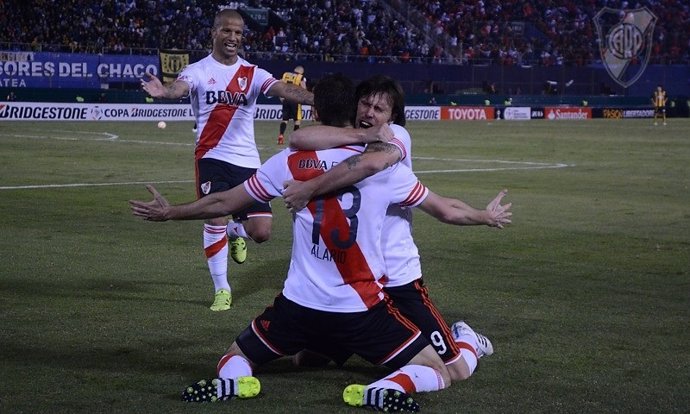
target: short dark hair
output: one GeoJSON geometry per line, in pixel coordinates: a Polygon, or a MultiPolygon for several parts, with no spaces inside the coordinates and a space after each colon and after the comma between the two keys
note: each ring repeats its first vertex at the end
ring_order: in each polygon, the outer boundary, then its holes
{"type": "Polygon", "coordinates": [[[381,93],[388,94],[389,102],[392,108],[392,112],[393,122],[401,126],[405,126],[406,121],[405,114],[405,97],[403,89],[399,82],[388,76],[382,75],[376,75],[363,81],[357,86],[356,91],[357,102],[364,97],[375,95],[381,93]]]}
{"type": "Polygon", "coordinates": [[[351,80],[342,74],[339,73],[326,76],[319,80],[313,89],[314,97],[314,106],[320,122],[325,125],[339,127],[352,125],[355,117],[356,107],[355,88],[351,80]]]}
{"type": "Polygon", "coordinates": [[[240,20],[244,23],[244,19],[238,11],[234,9],[223,9],[218,12],[215,16],[213,26],[214,29],[220,27],[223,19],[229,19],[240,20]]]}

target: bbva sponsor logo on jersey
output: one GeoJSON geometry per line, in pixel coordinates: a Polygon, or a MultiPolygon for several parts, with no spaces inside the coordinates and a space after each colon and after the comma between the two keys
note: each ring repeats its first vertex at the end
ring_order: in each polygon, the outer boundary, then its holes
{"type": "Polygon", "coordinates": [[[206,91],[206,104],[211,105],[220,103],[229,105],[233,106],[248,105],[248,101],[247,97],[245,93],[236,92],[232,92],[225,90],[220,90],[216,91],[206,91]]]}
{"type": "MultiPolygon", "coordinates": [[[[327,170],[330,164],[323,160],[315,159],[306,159],[302,159],[298,160],[297,167],[299,169],[327,170]]],[[[331,166],[337,165],[337,162],[331,162],[331,166]]]]}
{"type": "Polygon", "coordinates": [[[441,108],[441,120],[481,120],[494,119],[494,107],[467,107],[445,106],[441,108]]]}

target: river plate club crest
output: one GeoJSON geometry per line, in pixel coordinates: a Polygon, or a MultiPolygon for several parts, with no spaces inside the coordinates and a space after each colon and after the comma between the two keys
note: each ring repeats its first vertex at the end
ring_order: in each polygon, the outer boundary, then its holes
{"type": "Polygon", "coordinates": [[[657,18],[647,7],[630,10],[613,9],[605,7],[595,15],[594,20],[600,42],[600,51],[603,63],[610,76],[620,85],[626,88],[633,84],[643,73],[648,63],[651,52],[653,32],[657,18]]]}

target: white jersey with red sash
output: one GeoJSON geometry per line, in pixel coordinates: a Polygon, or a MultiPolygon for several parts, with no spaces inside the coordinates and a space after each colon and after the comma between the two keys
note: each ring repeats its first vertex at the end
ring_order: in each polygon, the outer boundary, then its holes
{"type": "Polygon", "coordinates": [[[197,119],[197,134],[195,155],[196,159],[213,158],[246,168],[258,168],[261,164],[254,137],[254,118],[256,110],[256,102],[260,93],[265,93],[277,80],[268,72],[238,57],[238,61],[230,66],[222,64],[209,55],[205,58],[186,67],[179,75],[177,79],[188,83],[190,90],[190,98],[194,114],[197,119]]]}
{"type": "MultiPolygon", "coordinates": [[[[311,200],[306,208],[297,213],[293,225],[293,241],[291,262],[283,293],[288,299],[308,308],[334,312],[357,312],[366,310],[383,299],[381,280],[385,270],[381,248],[381,233],[386,210],[393,202],[408,207],[414,207],[425,199],[428,192],[408,167],[402,164],[397,165],[332,195],[311,200]]],[[[363,151],[362,147],[349,146],[340,148],[317,151],[291,151],[287,149],[270,158],[244,185],[249,194],[259,201],[266,202],[282,194],[283,184],[288,179],[307,180],[323,173],[345,159],[363,151]]]]}
{"type": "MultiPolygon", "coordinates": [[[[422,273],[419,252],[412,236],[412,209],[404,208],[397,204],[393,204],[389,207],[386,215],[382,237],[382,245],[386,269],[386,277],[385,286],[394,287],[405,285],[421,277],[422,273]]],[[[412,169],[411,154],[411,139],[409,133],[401,125],[390,124],[395,138],[390,143],[397,145],[402,151],[401,163],[412,169]]]]}

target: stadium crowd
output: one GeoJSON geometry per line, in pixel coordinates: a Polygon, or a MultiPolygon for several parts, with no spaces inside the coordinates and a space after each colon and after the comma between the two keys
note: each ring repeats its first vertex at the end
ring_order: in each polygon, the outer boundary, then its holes
{"type": "MultiPolygon", "coordinates": [[[[281,18],[278,23],[248,31],[244,47],[247,55],[270,54],[279,59],[299,52],[302,60],[348,60],[453,63],[463,63],[479,60],[504,64],[583,65],[600,59],[598,38],[593,18],[601,8],[630,9],[646,6],[658,17],[651,58],[654,63],[687,63],[690,57],[690,6],[684,0],[652,0],[636,3],[620,0],[543,0],[468,0],[460,2],[449,0],[361,0],[357,1],[331,0],[247,0],[227,4],[232,7],[267,7],[281,18]],[[407,18],[395,11],[405,5],[407,18]]],[[[152,54],[159,48],[173,48],[204,51],[209,49],[211,18],[219,4],[209,0],[114,0],[68,0],[55,7],[52,1],[15,2],[0,0],[4,13],[0,14],[0,42],[7,44],[30,44],[34,50],[60,50],[118,53],[128,53],[133,49],[149,49],[152,54]]]]}
{"type": "Polygon", "coordinates": [[[532,63],[536,61],[543,65],[560,65],[568,62],[577,65],[582,65],[598,59],[600,45],[594,20],[597,13],[605,7],[616,9],[638,9],[646,5],[658,19],[655,29],[652,53],[652,60],[661,63],[679,63],[688,61],[690,48],[690,7],[687,2],[676,0],[654,0],[643,2],[596,0],[578,1],[568,0],[468,0],[460,2],[451,0],[410,0],[423,12],[427,19],[433,21],[437,31],[447,33],[455,44],[462,44],[463,60],[470,60],[478,57],[497,61],[508,65],[525,62],[532,63]]]}

